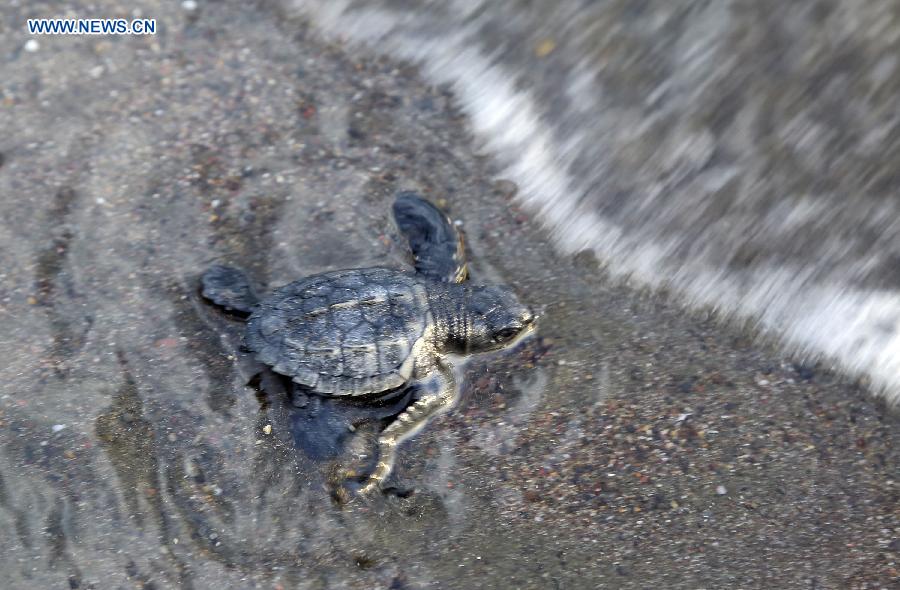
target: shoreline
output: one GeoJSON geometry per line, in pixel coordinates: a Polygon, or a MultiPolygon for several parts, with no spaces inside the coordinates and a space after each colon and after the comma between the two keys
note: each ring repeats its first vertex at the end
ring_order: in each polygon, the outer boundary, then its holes
{"type": "Polygon", "coordinates": [[[0,178],[2,223],[4,336],[0,340],[0,523],[14,533],[0,538],[0,569],[11,588],[153,585],[159,588],[419,588],[858,587],[887,587],[897,575],[898,417],[851,381],[815,366],[804,366],[741,329],[612,280],[591,253],[560,257],[546,232],[514,199],[515,188],[477,148],[451,91],[424,83],[416,67],[347,51],[279,12],[227,1],[192,11],[152,1],[142,8],[168,32],[154,39],[42,38],[38,52],[17,52],[25,37],[0,39],[5,71],[0,178]],[[283,399],[260,399],[247,383],[233,351],[237,326],[198,300],[197,277],[214,260],[238,264],[269,287],[327,269],[407,262],[391,233],[390,204],[398,190],[418,190],[463,223],[473,281],[508,283],[543,315],[537,336],[508,353],[475,357],[466,367],[461,403],[401,446],[392,478],[415,493],[336,508],[324,487],[334,465],[308,460],[292,446],[283,399]],[[100,65],[102,82],[85,83],[84,73],[100,65]]]}

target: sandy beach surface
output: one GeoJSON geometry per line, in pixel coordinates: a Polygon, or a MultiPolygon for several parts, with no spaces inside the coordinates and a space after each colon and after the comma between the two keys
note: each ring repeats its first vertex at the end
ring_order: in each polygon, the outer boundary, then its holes
{"type": "Polygon", "coordinates": [[[343,46],[276,3],[98,2],[90,3],[10,2],[0,8],[0,458],[0,571],[3,588],[288,589],[365,588],[892,588],[900,578],[899,419],[859,381],[789,355],[745,326],[722,320],[711,310],[682,308],[677,298],[610,278],[606,262],[589,253],[560,255],[539,220],[515,199],[517,187],[476,142],[450,88],[428,84],[415,66],[343,46]],[[465,233],[473,281],[509,284],[542,315],[537,336],[513,350],[474,358],[465,368],[460,404],[403,445],[390,485],[403,492],[340,506],[328,494],[329,479],[340,459],[316,462],[295,449],[286,399],[249,388],[238,345],[241,324],[216,312],[197,296],[198,277],[214,261],[240,265],[268,287],[333,268],[409,263],[390,220],[390,204],[399,190],[416,190],[445,208],[465,233]],[[156,36],[27,36],[26,18],[76,16],[156,18],[156,36]]]}

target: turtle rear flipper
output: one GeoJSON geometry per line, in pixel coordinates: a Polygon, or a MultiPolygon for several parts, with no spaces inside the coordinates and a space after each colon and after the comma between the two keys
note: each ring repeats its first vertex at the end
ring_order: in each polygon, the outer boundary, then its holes
{"type": "Polygon", "coordinates": [[[215,265],[206,271],[201,278],[203,297],[224,308],[239,315],[249,315],[257,304],[259,299],[249,279],[243,271],[232,267],[221,265],[215,265]]]}
{"type": "Polygon", "coordinates": [[[466,280],[467,272],[463,239],[448,217],[432,203],[422,198],[414,192],[399,192],[393,207],[393,213],[398,228],[407,239],[414,258],[416,271],[433,280],[458,283],[466,280]]]}

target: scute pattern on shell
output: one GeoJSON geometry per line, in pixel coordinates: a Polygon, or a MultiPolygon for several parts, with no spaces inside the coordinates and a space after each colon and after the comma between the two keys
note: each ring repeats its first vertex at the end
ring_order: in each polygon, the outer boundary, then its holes
{"type": "Polygon", "coordinates": [[[322,393],[337,395],[362,395],[381,392],[402,386],[411,377],[412,363],[406,361],[433,321],[422,279],[405,272],[381,268],[369,268],[329,272],[293,282],[277,289],[260,303],[247,322],[246,343],[259,360],[298,383],[322,393]]]}

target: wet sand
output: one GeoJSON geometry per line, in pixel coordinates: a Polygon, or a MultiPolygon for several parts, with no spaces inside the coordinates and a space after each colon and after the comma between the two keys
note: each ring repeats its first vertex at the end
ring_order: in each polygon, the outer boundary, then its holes
{"type": "MultiPolygon", "coordinates": [[[[203,4],[196,10],[147,1],[141,13],[159,21],[160,34],[146,38],[46,37],[28,52],[23,29],[1,36],[0,154],[0,318],[0,527],[0,570],[8,588],[645,588],[871,588],[890,587],[898,579],[898,420],[861,385],[817,365],[801,365],[745,328],[703,312],[688,312],[663,293],[652,294],[611,280],[593,255],[559,256],[537,221],[514,204],[514,187],[476,146],[449,90],[427,85],[414,67],[355,53],[318,39],[303,22],[269,5],[203,4]],[[475,358],[467,367],[460,405],[403,446],[391,485],[412,492],[338,506],[326,488],[335,464],[312,462],[292,446],[286,400],[248,388],[236,347],[240,328],[197,298],[197,276],[214,260],[241,265],[267,286],[331,268],[407,263],[388,219],[395,192],[414,189],[445,207],[466,233],[473,280],[511,284],[543,314],[538,337],[509,353],[475,358]]],[[[2,7],[3,22],[61,16],[54,6],[2,7]]],[[[99,2],[97,15],[127,16],[111,2],[99,2]]]]}

